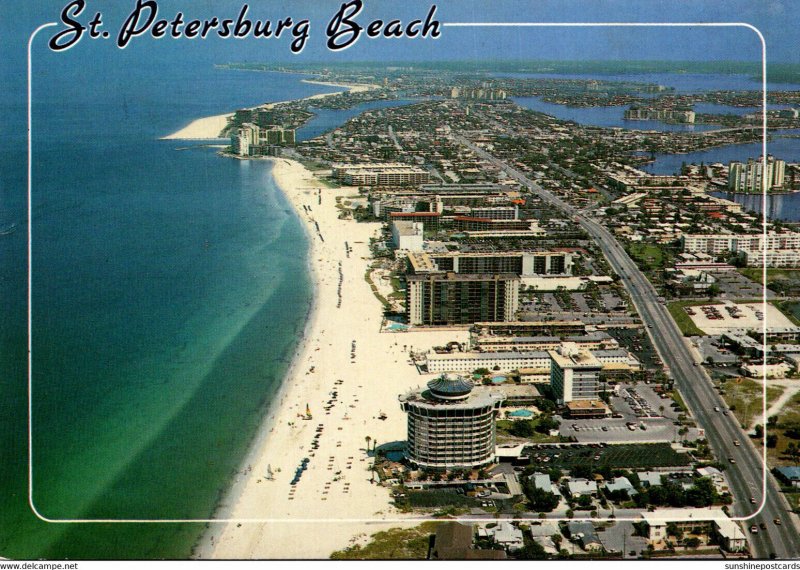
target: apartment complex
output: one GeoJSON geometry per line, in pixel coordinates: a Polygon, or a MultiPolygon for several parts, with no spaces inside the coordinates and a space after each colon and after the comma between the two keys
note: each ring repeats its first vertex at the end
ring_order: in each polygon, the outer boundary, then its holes
{"type": "Polygon", "coordinates": [[[566,344],[556,351],[548,351],[549,356],[552,360],[550,382],[555,397],[558,404],[563,405],[576,400],[599,400],[600,390],[599,376],[604,364],[590,352],[566,344]]]}
{"type": "Polygon", "coordinates": [[[493,462],[495,454],[497,411],[505,398],[501,392],[491,392],[484,389],[473,390],[473,383],[461,377],[443,375],[427,383],[427,390],[419,390],[400,397],[401,408],[408,414],[406,456],[414,465],[425,468],[446,469],[473,468],[493,462]]]}
{"type": "Polygon", "coordinates": [[[450,272],[447,273],[433,273],[411,274],[406,276],[406,303],[408,322],[412,325],[454,325],[469,324],[479,321],[513,321],[519,306],[519,276],[510,273],[492,274],[458,274],[450,272]]]}
{"type": "Polygon", "coordinates": [[[765,241],[763,234],[684,234],[681,238],[684,252],[691,253],[707,253],[715,256],[728,252],[740,252],[745,253],[748,265],[757,266],[763,263],[763,256],[767,256],[767,265],[771,267],[783,267],[800,265],[800,233],[796,232],[785,231],[779,233],[773,232],[768,234],[765,241]]]}
{"type": "Polygon", "coordinates": [[[520,276],[571,275],[573,267],[573,254],[568,252],[554,251],[541,251],[539,252],[453,252],[419,253],[408,256],[410,268],[416,273],[450,272],[459,273],[513,273],[520,276]]]}
{"type": "Polygon", "coordinates": [[[275,125],[267,127],[261,127],[253,123],[245,123],[231,135],[231,145],[234,153],[239,156],[249,156],[272,155],[278,154],[277,148],[295,144],[295,130],[283,128],[275,125]]]}
{"type": "Polygon", "coordinates": [[[629,120],[657,120],[661,121],[685,123],[691,124],[695,122],[695,112],[687,109],[657,109],[635,106],[633,106],[624,112],[624,119],[629,120]]]}
{"type": "Polygon", "coordinates": [[[376,163],[372,164],[332,164],[332,175],[346,185],[357,186],[400,186],[426,184],[429,179],[429,173],[422,168],[402,163],[376,163]]]}
{"type": "Polygon", "coordinates": [[[728,189],[737,192],[758,193],[775,188],[782,188],[784,184],[786,163],[782,160],[776,159],[772,155],[767,155],[766,168],[762,158],[755,160],[751,158],[745,163],[738,161],[732,161],[729,165],[728,189]]]}

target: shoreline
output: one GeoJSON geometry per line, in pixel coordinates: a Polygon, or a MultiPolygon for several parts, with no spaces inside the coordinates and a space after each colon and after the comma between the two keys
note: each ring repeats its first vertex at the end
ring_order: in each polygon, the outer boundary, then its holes
{"type": "Polygon", "coordinates": [[[366,451],[366,435],[380,444],[405,440],[406,420],[397,403],[397,396],[426,382],[408,362],[409,346],[426,347],[452,340],[466,341],[465,331],[424,331],[411,334],[380,332],[384,311],[364,277],[372,260],[369,248],[370,238],[378,234],[379,224],[340,219],[336,199],[358,194],[356,188],[327,188],[299,162],[272,157],[274,181],[303,224],[309,243],[308,255],[313,283],[312,309],[291,364],[238,472],[226,491],[212,518],[235,519],[231,522],[211,523],[192,553],[195,559],[285,559],[328,558],[333,552],[364,541],[371,534],[391,527],[416,525],[420,522],[397,511],[391,504],[390,489],[371,482],[371,456],[366,451]],[[290,482],[304,458],[309,459],[296,486],[290,482]],[[300,419],[309,405],[313,419],[300,419]],[[274,473],[274,480],[265,479],[268,464],[274,473]],[[386,421],[376,418],[382,412],[388,415],[386,421]]]}
{"type": "MultiPolygon", "coordinates": [[[[170,134],[163,136],[158,140],[219,140],[227,138],[221,135],[227,127],[230,118],[234,116],[233,112],[201,118],[194,120],[184,127],[170,134]]],[[[347,92],[358,93],[379,88],[379,86],[370,84],[351,84],[335,83],[301,78],[300,82],[311,84],[342,88],[342,90],[326,93],[321,93],[297,99],[266,103],[246,108],[250,110],[259,109],[270,109],[278,105],[299,101],[316,100],[347,92]]]]}

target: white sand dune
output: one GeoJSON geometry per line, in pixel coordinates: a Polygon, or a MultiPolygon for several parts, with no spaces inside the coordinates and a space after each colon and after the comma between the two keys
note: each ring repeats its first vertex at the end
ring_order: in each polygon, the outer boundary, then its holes
{"type": "Polygon", "coordinates": [[[195,554],[199,558],[247,559],[256,558],[327,558],[333,551],[347,547],[357,535],[362,537],[391,527],[418,524],[391,508],[389,489],[371,482],[370,459],[365,450],[367,436],[381,444],[406,438],[406,415],[399,409],[398,395],[426,382],[408,362],[410,347],[425,348],[452,340],[466,341],[466,331],[440,331],[381,333],[382,307],[363,277],[370,262],[369,239],[378,234],[379,224],[339,220],[335,197],[352,194],[350,189],[330,189],[321,185],[301,164],[283,159],[275,159],[274,176],[305,224],[311,245],[310,260],[316,285],[314,311],[278,400],[279,407],[266,419],[233,489],[215,517],[219,518],[275,520],[271,522],[213,523],[195,554]],[[293,493],[290,482],[304,457],[311,459],[293,493]],[[311,448],[319,425],[323,427],[317,451],[311,448]],[[341,307],[337,307],[340,265],[342,274],[341,307]],[[272,482],[264,479],[269,466],[275,474],[272,482]],[[309,405],[313,420],[300,418],[309,405]],[[381,411],[389,415],[385,421],[377,419],[381,411]],[[353,249],[348,257],[345,242],[353,249]],[[329,412],[323,408],[333,399],[329,412]],[[384,524],[368,521],[385,519],[384,524]]]}

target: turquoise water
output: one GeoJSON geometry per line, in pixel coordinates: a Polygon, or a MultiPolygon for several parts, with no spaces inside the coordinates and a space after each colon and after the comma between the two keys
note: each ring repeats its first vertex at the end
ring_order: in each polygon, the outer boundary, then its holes
{"type": "MultiPolygon", "coordinates": [[[[116,66],[89,71],[43,53],[38,73],[34,75],[33,252],[33,381],[32,385],[33,481],[35,507],[45,516],[57,519],[145,519],[210,517],[236,471],[289,364],[304,326],[312,295],[305,260],[306,239],[298,220],[272,179],[270,163],[219,158],[215,149],[183,142],[156,140],[195,118],[261,102],[298,98],[330,89],[299,82],[302,76],[225,71],[201,64],[177,64],[170,78],[149,65],[116,66]]],[[[7,322],[0,329],[1,434],[0,556],[16,558],[186,558],[205,527],[201,524],[45,524],[34,517],[27,504],[27,422],[25,305],[26,293],[25,123],[5,137],[0,162],[0,229],[16,223],[16,231],[0,237],[3,262],[0,286],[7,322]]],[[[25,118],[24,104],[7,99],[16,126],[25,118]]]]}
{"type": "Polygon", "coordinates": [[[510,417],[523,417],[528,418],[534,416],[533,412],[526,410],[522,409],[524,410],[516,410],[508,413],[509,418],[510,417]]]}

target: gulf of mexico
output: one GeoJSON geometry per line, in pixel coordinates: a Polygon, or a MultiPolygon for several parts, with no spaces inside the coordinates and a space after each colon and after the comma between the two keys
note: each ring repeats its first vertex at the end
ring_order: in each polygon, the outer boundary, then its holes
{"type": "MultiPolygon", "coordinates": [[[[183,66],[172,75],[132,66],[81,75],[80,82],[64,82],[58,66],[34,79],[34,113],[33,302],[34,376],[33,380],[34,502],[43,515],[56,518],[208,518],[240,463],[288,364],[303,326],[311,296],[304,255],[306,236],[271,178],[269,163],[219,159],[214,149],[195,147],[178,152],[183,143],[155,140],[197,117],[264,101],[297,98],[328,89],[301,83],[298,76],[238,72],[183,66]]],[[[48,525],[35,519],[27,506],[24,401],[24,327],[3,327],[3,368],[13,373],[3,385],[4,433],[15,436],[6,464],[0,530],[0,555],[21,558],[97,558],[186,557],[204,525],[48,525]]],[[[2,154],[3,225],[16,222],[17,232],[2,237],[3,251],[24,261],[25,229],[23,151],[2,154]]],[[[5,264],[1,284],[7,315],[24,318],[25,263],[5,264]]],[[[18,131],[3,144],[24,147],[18,131]]],[[[24,117],[24,107],[10,107],[24,117]]]]}
{"type": "MultiPolygon", "coordinates": [[[[204,518],[211,515],[221,489],[228,483],[289,363],[298,332],[303,330],[310,294],[304,259],[295,252],[306,247],[304,233],[271,180],[269,164],[221,159],[205,148],[176,153],[170,144],[154,142],[137,145],[136,154],[121,152],[115,162],[114,185],[107,186],[109,171],[84,171],[36,204],[34,224],[33,351],[34,498],[39,511],[51,518],[204,518]],[[151,165],[142,185],[142,166],[151,165]]],[[[77,554],[74,537],[53,552],[77,554]]],[[[74,158],[61,152],[55,160],[74,158]]],[[[86,151],[78,145],[74,159],[86,151]]],[[[43,179],[42,186],[52,188],[55,184],[43,179]]],[[[40,170],[50,171],[45,161],[40,170]]]]}

